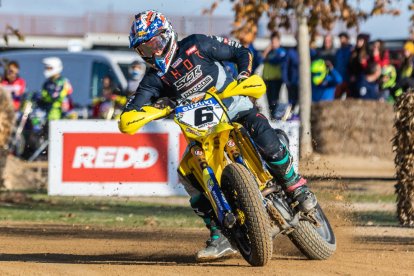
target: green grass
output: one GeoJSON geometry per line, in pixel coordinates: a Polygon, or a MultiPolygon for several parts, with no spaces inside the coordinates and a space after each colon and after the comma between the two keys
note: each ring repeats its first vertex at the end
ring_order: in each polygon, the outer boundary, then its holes
{"type": "Polygon", "coordinates": [[[387,211],[359,211],[361,212],[356,212],[354,213],[355,217],[359,223],[362,223],[366,225],[380,225],[395,226],[399,225],[398,218],[397,220],[396,213],[387,211]]]}
{"type": "Polygon", "coordinates": [[[369,203],[395,203],[396,201],[396,195],[394,194],[381,194],[369,192],[357,193],[353,192],[349,192],[347,193],[346,194],[346,198],[351,202],[362,203],[360,202],[369,203]]]}
{"type": "MultiPolygon", "coordinates": [[[[167,203],[175,200],[156,200],[157,204],[153,202],[148,203],[140,201],[136,198],[100,197],[70,197],[48,196],[45,191],[26,191],[25,193],[29,200],[12,204],[0,202],[0,221],[12,221],[78,225],[85,225],[107,227],[124,227],[128,228],[148,226],[154,226],[162,228],[174,228],[203,227],[204,225],[201,219],[194,214],[189,204],[167,203]]],[[[339,200],[351,203],[389,203],[394,204],[397,196],[381,189],[362,190],[344,190],[317,188],[315,191],[320,202],[334,202],[339,200]]],[[[374,211],[357,211],[353,214],[357,222],[363,225],[369,224],[378,225],[398,225],[395,213],[378,209],[374,211]]]]}
{"type": "Polygon", "coordinates": [[[202,227],[203,223],[201,219],[197,217],[189,206],[183,206],[171,204],[151,203],[146,203],[124,198],[107,198],[103,199],[76,197],[48,197],[46,194],[36,193],[29,195],[30,199],[26,202],[16,204],[0,203],[0,220],[7,221],[16,221],[67,224],[86,225],[117,227],[121,226],[128,227],[156,226],[161,228],[178,227],[202,227]]]}

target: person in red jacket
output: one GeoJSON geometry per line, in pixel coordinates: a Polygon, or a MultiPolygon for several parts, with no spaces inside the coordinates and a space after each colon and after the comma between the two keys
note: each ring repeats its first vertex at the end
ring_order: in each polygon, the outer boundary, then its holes
{"type": "Polygon", "coordinates": [[[375,63],[379,64],[381,68],[383,68],[388,65],[390,64],[389,53],[389,51],[385,49],[385,46],[383,41],[379,39],[375,41],[372,46],[371,58],[375,63]]]}
{"type": "Polygon", "coordinates": [[[3,79],[1,80],[0,85],[4,90],[10,93],[13,100],[14,110],[16,111],[20,109],[21,99],[26,88],[26,83],[24,79],[19,76],[19,72],[20,68],[18,63],[15,61],[10,61],[6,66],[4,73],[3,79]]]}

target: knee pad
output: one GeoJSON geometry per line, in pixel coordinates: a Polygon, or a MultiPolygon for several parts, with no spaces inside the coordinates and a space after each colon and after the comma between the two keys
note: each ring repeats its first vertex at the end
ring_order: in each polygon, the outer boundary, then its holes
{"type": "Polygon", "coordinates": [[[289,148],[289,138],[286,132],[281,129],[275,129],[276,134],[281,142],[287,147],[285,148],[289,148]]]}

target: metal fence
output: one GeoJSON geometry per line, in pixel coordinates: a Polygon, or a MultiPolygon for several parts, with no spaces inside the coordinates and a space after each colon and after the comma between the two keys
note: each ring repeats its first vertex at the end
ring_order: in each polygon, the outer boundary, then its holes
{"type": "MultiPolygon", "coordinates": [[[[81,16],[20,15],[18,14],[0,14],[0,26],[2,27],[8,24],[20,30],[26,35],[47,36],[83,36],[87,33],[126,33],[129,29],[134,16],[127,14],[108,12],[106,13],[87,13],[81,16]]],[[[179,35],[186,35],[195,33],[227,35],[231,32],[233,17],[200,15],[184,16],[168,16],[179,35]]]]}

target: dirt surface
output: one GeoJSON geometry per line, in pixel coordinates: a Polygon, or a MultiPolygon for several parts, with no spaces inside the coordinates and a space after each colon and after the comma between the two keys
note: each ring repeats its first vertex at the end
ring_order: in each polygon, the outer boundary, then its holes
{"type": "Polygon", "coordinates": [[[300,173],[306,176],[329,178],[386,178],[390,179],[395,177],[395,166],[392,158],[387,159],[383,159],[371,156],[366,157],[352,156],[346,155],[342,156],[338,155],[320,155],[315,153],[311,157],[301,160],[299,169],[300,173]]]}
{"type": "Polygon", "coordinates": [[[203,229],[164,230],[147,228],[132,229],[95,229],[88,227],[53,225],[4,224],[0,228],[0,242],[1,246],[0,263],[0,275],[198,275],[212,274],[217,275],[333,275],[413,275],[414,267],[414,230],[408,228],[386,227],[354,226],[344,223],[341,215],[329,214],[337,239],[338,249],[334,256],[326,261],[310,261],[305,259],[285,236],[275,239],[273,259],[265,268],[250,267],[240,256],[220,262],[199,264],[195,262],[194,253],[203,246],[208,233],[203,229]]]}

